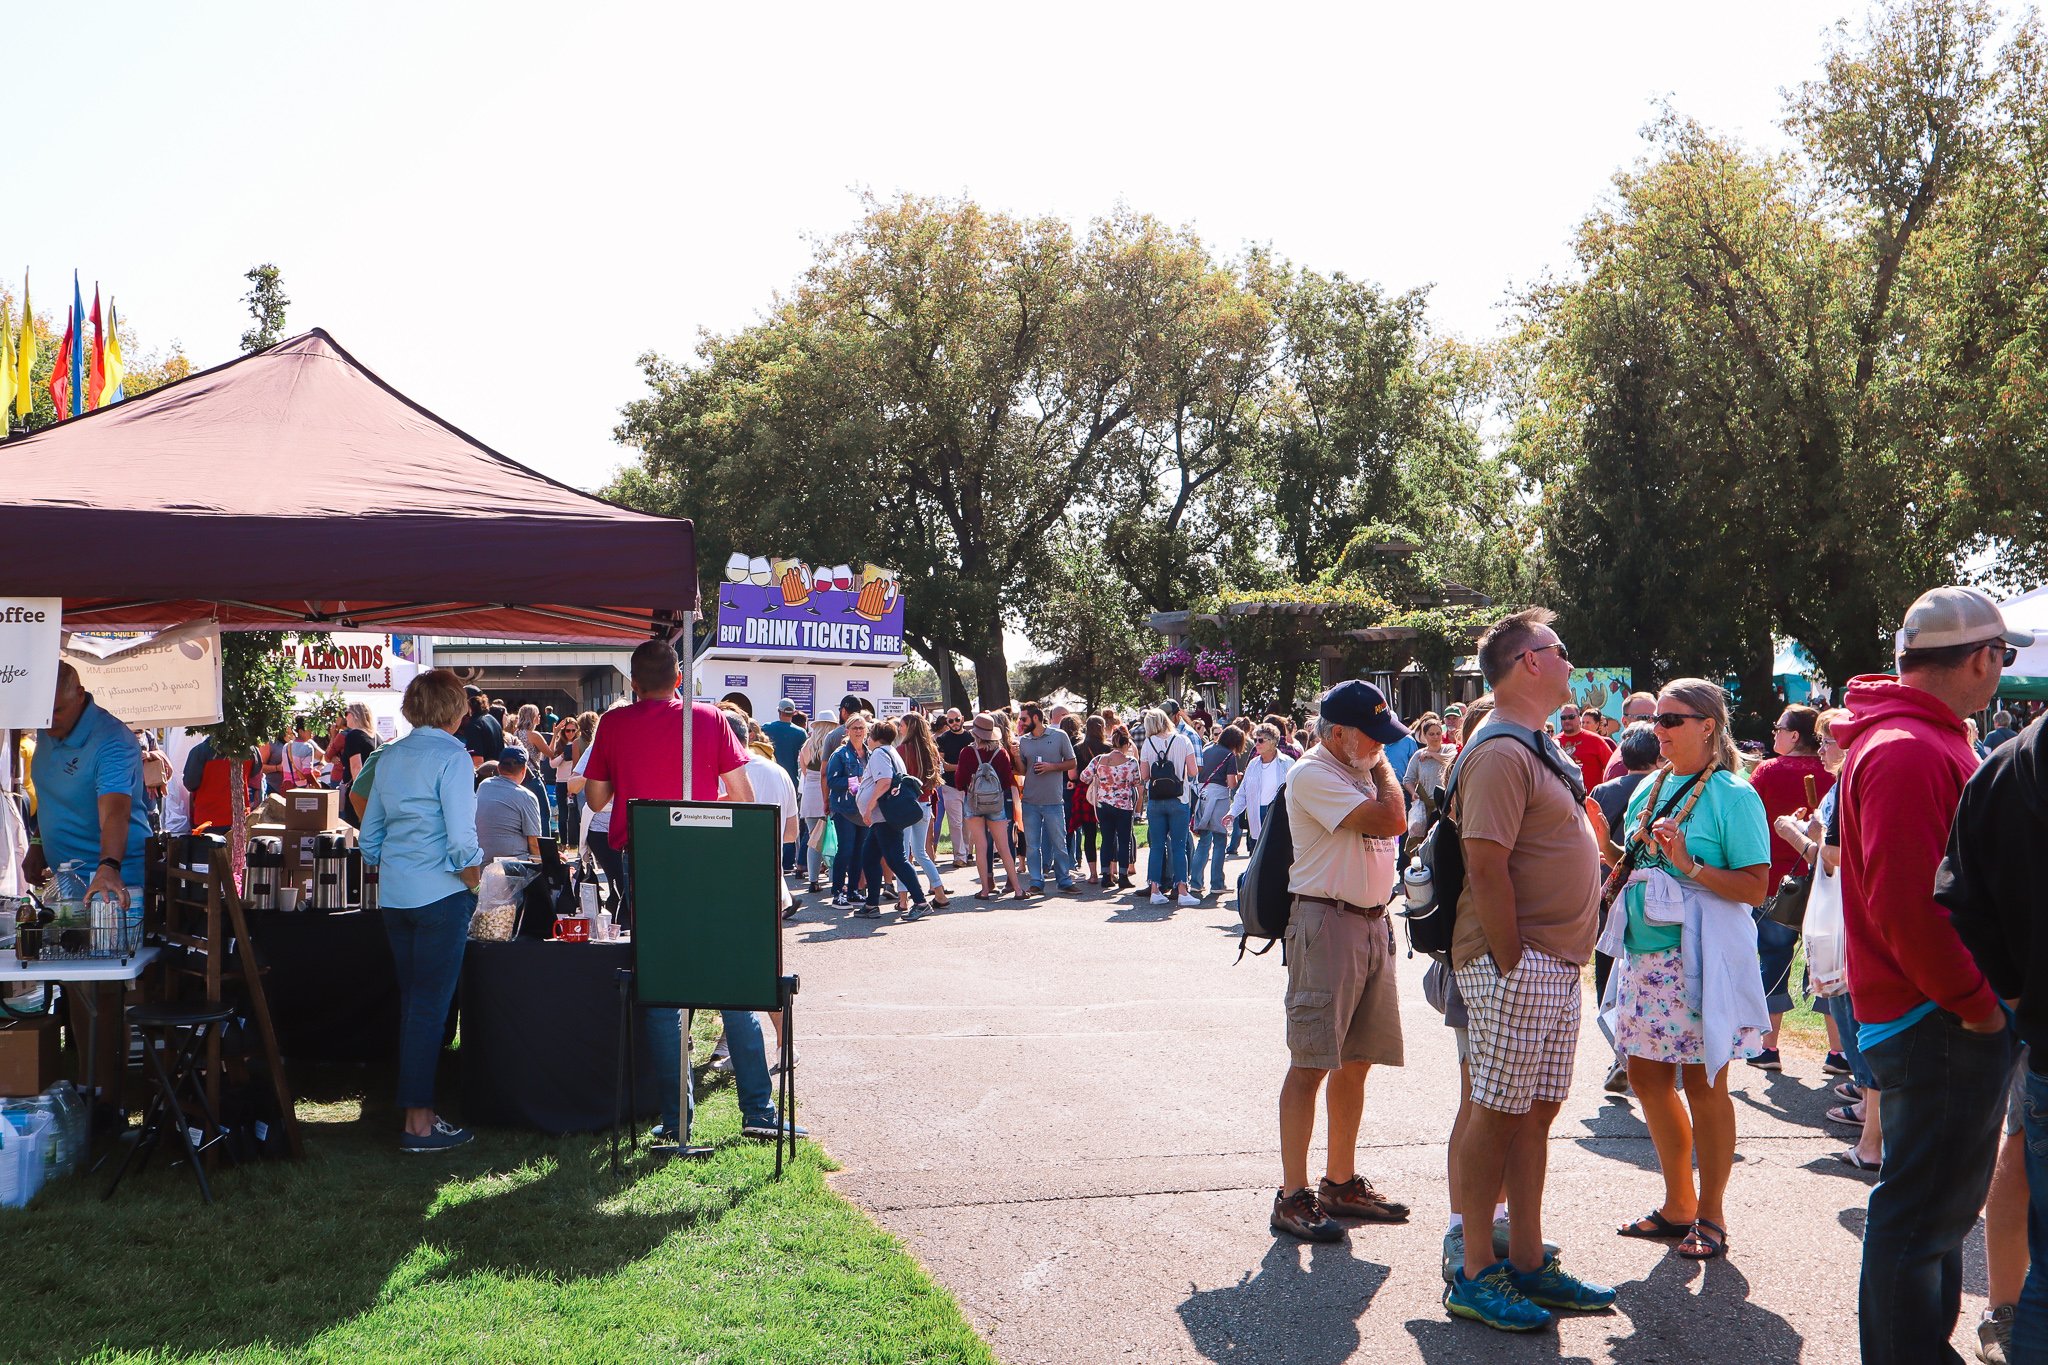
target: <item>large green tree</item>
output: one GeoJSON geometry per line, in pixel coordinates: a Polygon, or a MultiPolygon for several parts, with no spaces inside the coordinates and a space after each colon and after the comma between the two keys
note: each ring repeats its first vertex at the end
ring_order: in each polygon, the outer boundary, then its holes
{"type": "Polygon", "coordinates": [[[1005,613],[1029,610],[1055,532],[1099,490],[1127,482],[1124,465],[1140,457],[1137,427],[1163,411],[1174,365],[1203,350],[1184,336],[1202,312],[1208,286],[1200,245],[1141,216],[1119,212],[1078,238],[1062,221],[991,214],[971,202],[907,198],[872,203],[856,228],[823,244],[802,280],[760,323],[730,337],[706,337],[693,364],[645,357],[650,395],[628,406],[618,436],[642,455],[611,489],[626,502],[698,518],[706,568],[715,571],[731,545],[821,559],[870,558],[902,570],[906,581],[906,640],[935,667],[949,699],[957,696],[953,655],[972,659],[986,705],[1008,700],[1005,613]]]}
{"type": "Polygon", "coordinates": [[[1766,673],[1773,631],[1803,640],[1833,681],[1887,663],[1889,629],[1919,590],[1961,577],[1973,551],[1997,544],[2011,566],[2041,567],[2048,545],[2039,511],[2048,486],[2036,395],[2048,294],[2042,200],[2044,86],[2038,24],[2026,15],[1999,48],[1992,13],[1962,0],[1902,0],[1838,35],[1821,74],[1790,94],[1786,123],[1798,149],[1764,157],[1675,114],[1659,120],[1645,162],[1617,177],[1611,205],[1588,218],[1577,239],[1578,276],[1534,291],[1531,317],[1541,359],[1517,428],[1516,459],[1541,480],[1545,544],[1563,593],[1564,625],[1585,654],[1650,670],[1766,673]]]}

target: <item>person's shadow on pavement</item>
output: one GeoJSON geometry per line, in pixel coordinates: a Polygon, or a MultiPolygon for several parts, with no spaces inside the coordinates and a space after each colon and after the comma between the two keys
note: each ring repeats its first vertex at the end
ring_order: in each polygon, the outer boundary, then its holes
{"type": "Polygon", "coordinates": [[[1388,1267],[1358,1259],[1348,1241],[1310,1245],[1280,1237],[1262,1259],[1258,1272],[1249,1272],[1234,1286],[1210,1290],[1192,1290],[1177,1310],[1195,1347],[1210,1361],[1270,1365],[1343,1365],[1362,1343],[1358,1323],[1389,1274],[1388,1267]]]}
{"type": "MultiPolygon", "coordinates": [[[[1617,1308],[1633,1328],[1631,1335],[1610,1337],[1613,1365],[1661,1365],[1678,1360],[1711,1358],[1730,1361],[1795,1361],[1801,1358],[1804,1338],[1782,1317],[1751,1302],[1749,1281],[1733,1260],[1722,1258],[1693,1263],[1673,1253],[1660,1260],[1645,1279],[1618,1286],[1617,1308]]],[[[1731,1238],[1731,1251],[1740,1245],[1731,1238]]]]}

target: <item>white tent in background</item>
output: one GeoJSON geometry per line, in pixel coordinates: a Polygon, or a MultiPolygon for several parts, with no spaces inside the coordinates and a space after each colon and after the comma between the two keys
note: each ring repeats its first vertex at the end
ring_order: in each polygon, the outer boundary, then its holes
{"type": "Polygon", "coordinates": [[[2043,586],[1999,604],[2008,626],[2032,631],[2036,638],[2035,644],[2019,650],[2014,664],[2006,670],[1999,692],[2000,697],[2019,699],[2048,699],[2048,586],[2043,586]]]}

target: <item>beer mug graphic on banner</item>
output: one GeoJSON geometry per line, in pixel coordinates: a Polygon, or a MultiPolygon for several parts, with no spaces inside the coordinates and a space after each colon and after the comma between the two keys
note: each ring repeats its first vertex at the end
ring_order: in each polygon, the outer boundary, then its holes
{"type": "Polygon", "coordinates": [[[781,604],[785,607],[804,606],[811,615],[819,615],[815,607],[808,604],[813,588],[813,581],[809,567],[800,561],[792,559],[774,561],[772,568],[781,593],[781,604]]]}
{"type": "Polygon", "coordinates": [[[894,573],[869,564],[864,566],[859,590],[854,609],[856,613],[865,619],[876,622],[883,620],[894,604],[898,590],[894,573]]]}

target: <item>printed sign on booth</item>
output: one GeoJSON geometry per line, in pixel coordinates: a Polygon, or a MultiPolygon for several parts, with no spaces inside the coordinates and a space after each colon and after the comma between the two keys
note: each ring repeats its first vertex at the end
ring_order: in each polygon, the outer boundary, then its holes
{"type": "Polygon", "coordinates": [[[869,563],[856,572],[850,565],[815,568],[795,560],[737,556],[732,556],[721,590],[717,647],[851,660],[895,660],[902,655],[904,600],[896,573],[869,563]]]}
{"type": "Polygon", "coordinates": [[[222,664],[219,628],[211,623],[196,623],[153,634],[74,634],[66,644],[63,657],[78,670],[81,680],[104,710],[130,726],[149,728],[217,724],[222,718],[222,664]]]}
{"type": "Polygon", "coordinates": [[[48,726],[52,719],[61,630],[62,598],[0,597],[0,729],[40,729],[48,726]]]}

